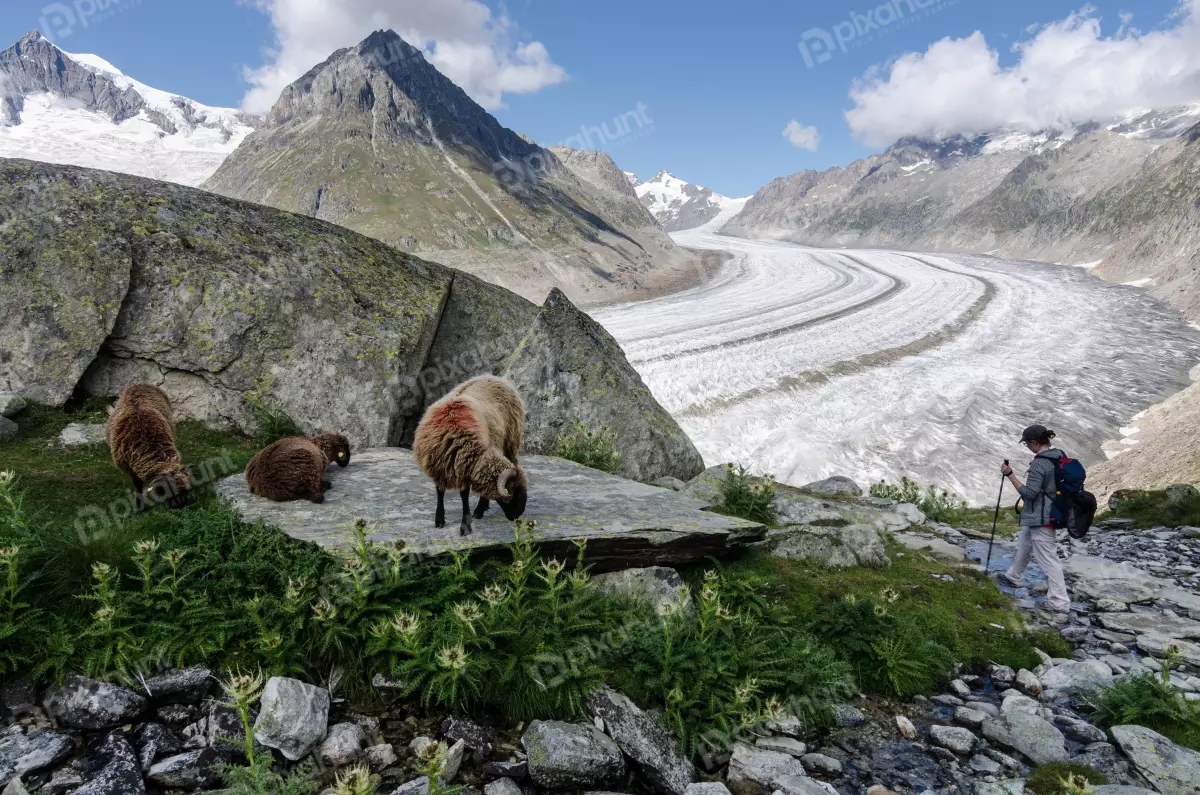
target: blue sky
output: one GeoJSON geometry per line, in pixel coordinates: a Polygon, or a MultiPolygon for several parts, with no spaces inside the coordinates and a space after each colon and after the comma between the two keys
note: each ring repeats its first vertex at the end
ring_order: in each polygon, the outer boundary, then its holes
{"type": "MultiPolygon", "coordinates": [[[[856,105],[849,95],[852,82],[870,69],[948,37],[964,38],[979,30],[1007,68],[1017,60],[1011,44],[1030,38],[1029,26],[1060,22],[1083,6],[1081,0],[993,0],[919,1],[933,7],[918,15],[908,10],[908,0],[895,0],[904,12],[894,22],[878,15],[879,1],[723,0],[513,0],[488,4],[494,16],[508,19],[505,37],[516,43],[535,41],[543,45],[554,66],[566,73],[533,92],[505,91],[493,111],[503,123],[545,144],[559,143],[605,124],[615,133],[614,119],[642,108],[640,121],[626,115],[629,133],[605,141],[592,132],[590,140],[611,153],[621,167],[647,178],[662,168],[728,195],[747,195],[771,179],[805,169],[842,165],[878,149],[860,130],[856,136],[843,114],[856,105]],[[871,41],[859,35],[823,59],[819,38],[808,37],[810,68],[799,45],[806,32],[816,29],[847,35],[853,16],[880,25],[871,41]],[[792,146],[782,132],[791,120],[820,132],[816,152],[792,146]]],[[[278,39],[281,18],[231,0],[71,0],[65,4],[89,22],[44,32],[67,51],[97,53],[140,81],[214,105],[238,106],[251,87],[245,71],[272,60],[265,52],[278,39]],[[77,12],[107,9],[91,16],[77,12]]],[[[1132,24],[1144,32],[1165,27],[1178,0],[1091,0],[1105,37],[1113,35],[1122,23],[1121,11],[1133,11],[1132,24]]],[[[42,26],[45,0],[5,0],[0,39],[6,46],[28,29],[42,26]]],[[[912,100],[901,90],[877,97],[864,124],[884,137],[896,128],[886,109],[912,100]]],[[[316,2],[388,6],[387,0],[294,0],[293,7],[316,2]]],[[[959,105],[988,105],[991,99],[968,90],[959,105]]],[[[422,0],[463,9],[482,0],[422,0]]],[[[402,18],[411,0],[394,0],[390,19],[402,18]]],[[[292,58],[301,63],[312,50],[312,31],[300,31],[311,48],[292,58]]],[[[916,116],[948,113],[945,109],[922,109],[916,116]]],[[[920,97],[920,81],[902,88],[920,97]]],[[[939,117],[922,122],[941,130],[939,117]]]]}

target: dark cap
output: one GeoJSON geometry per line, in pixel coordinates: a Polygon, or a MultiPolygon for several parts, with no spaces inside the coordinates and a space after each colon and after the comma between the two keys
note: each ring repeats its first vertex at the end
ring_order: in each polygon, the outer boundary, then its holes
{"type": "Polygon", "coordinates": [[[1025,443],[1031,441],[1039,441],[1046,438],[1049,433],[1048,429],[1044,426],[1035,424],[1026,428],[1023,433],[1020,442],[1025,443]]]}

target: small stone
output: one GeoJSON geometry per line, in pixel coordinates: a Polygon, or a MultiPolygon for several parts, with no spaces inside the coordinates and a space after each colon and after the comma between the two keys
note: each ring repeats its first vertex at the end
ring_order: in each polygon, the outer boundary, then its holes
{"type": "Polygon", "coordinates": [[[691,762],[679,755],[676,737],[658,721],[643,711],[626,696],[608,687],[602,687],[587,698],[587,710],[592,716],[603,720],[609,734],[640,775],[655,791],[669,795],[682,795],[696,775],[691,762]]]}
{"type": "Polygon", "coordinates": [[[979,710],[974,709],[969,706],[955,708],[954,717],[955,722],[971,728],[979,728],[986,719],[991,716],[987,713],[979,710]]]}
{"type": "Polygon", "coordinates": [[[29,795],[29,792],[24,785],[20,777],[18,777],[11,780],[0,793],[0,795],[29,795]]]}
{"type": "Polygon", "coordinates": [[[940,694],[931,697],[930,701],[940,706],[951,707],[959,707],[964,705],[965,703],[961,698],[947,694],[940,694]]]}
{"type": "Polygon", "coordinates": [[[756,746],[764,749],[789,754],[798,758],[803,757],[807,752],[807,748],[806,744],[790,737],[763,737],[757,739],[755,743],[756,746]]]}
{"type": "Polygon", "coordinates": [[[170,757],[153,765],[146,775],[146,780],[152,784],[167,789],[181,789],[192,790],[209,787],[219,783],[221,779],[218,770],[223,761],[218,753],[210,747],[170,757]]]}
{"type": "Polygon", "coordinates": [[[381,698],[390,703],[403,697],[407,692],[407,684],[401,680],[385,676],[382,674],[375,674],[372,679],[372,687],[381,698]]]}
{"type": "Polygon", "coordinates": [[[950,682],[950,689],[953,691],[954,695],[961,699],[966,699],[971,696],[972,692],[970,687],[964,682],[959,679],[955,679],[950,682]]]}
{"type": "Polygon", "coordinates": [[[60,444],[65,447],[92,446],[106,443],[106,429],[104,424],[85,424],[73,423],[66,426],[62,431],[59,438],[60,444]]]}
{"type": "Polygon", "coordinates": [[[677,478],[669,476],[664,476],[653,481],[652,485],[657,486],[675,491],[682,491],[687,488],[687,483],[677,478]]]}
{"type": "Polygon", "coordinates": [[[898,730],[903,738],[910,740],[916,740],[919,736],[916,728],[910,719],[902,715],[897,715],[895,718],[898,730]]]}
{"type": "Polygon", "coordinates": [[[441,728],[442,735],[452,742],[463,740],[467,749],[471,751],[477,764],[481,764],[490,759],[496,740],[495,732],[480,725],[468,719],[460,717],[451,717],[443,721],[441,728]]]}
{"type": "Polygon", "coordinates": [[[143,772],[148,772],[155,761],[161,757],[176,754],[183,749],[179,740],[160,724],[152,722],[141,726],[136,733],[134,743],[143,772]]]}
{"type": "Polygon", "coordinates": [[[981,754],[975,754],[969,761],[969,765],[973,772],[988,775],[999,775],[1002,771],[1002,766],[997,762],[981,754]]]}
{"type": "Polygon", "coordinates": [[[1094,692],[1103,686],[1111,684],[1112,674],[1108,666],[1097,660],[1087,660],[1085,661],[1073,661],[1054,667],[1041,678],[1041,686],[1047,690],[1053,690],[1070,695],[1086,695],[1094,692]]]}
{"type": "Polygon", "coordinates": [[[377,773],[395,764],[399,760],[392,744],[381,744],[366,748],[363,752],[363,757],[371,771],[377,773]]]}
{"type": "Polygon", "coordinates": [[[148,701],[155,706],[171,704],[192,704],[200,702],[205,696],[215,680],[211,671],[203,666],[184,669],[175,669],[145,680],[143,684],[144,693],[148,701]]]}
{"type": "Polygon", "coordinates": [[[975,747],[977,740],[976,736],[968,729],[957,727],[935,725],[930,728],[930,735],[933,742],[942,747],[961,755],[969,754],[975,747]]]}
{"type": "Polygon", "coordinates": [[[318,757],[325,765],[336,768],[349,764],[359,758],[367,743],[367,737],[362,728],[353,723],[339,723],[329,728],[328,733],[318,750],[318,757]]]}
{"type": "Polygon", "coordinates": [[[1104,730],[1084,721],[1060,715],[1055,717],[1054,722],[1066,736],[1084,744],[1103,743],[1107,741],[1107,735],[1104,730]]]}
{"type": "Polygon", "coordinates": [[[1013,668],[1002,665],[992,665],[990,669],[990,675],[994,683],[1009,684],[1013,684],[1016,679],[1016,672],[1013,668]]]}
{"type": "Polygon", "coordinates": [[[121,734],[115,732],[108,735],[93,756],[103,765],[97,770],[89,771],[85,784],[77,789],[73,795],[143,795],[146,791],[139,762],[133,748],[121,734]]]}
{"type": "Polygon", "coordinates": [[[841,476],[834,476],[820,481],[813,482],[801,487],[801,490],[814,494],[829,496],[858,497],[863,495],[862,490],[852,478],[841,476]]]}
{"type": "Polygon", "coordinates": [[[0,416],[10,419],[14,418],[24,410],[28,405],[26,400],[20,396],[10,392],[0,393],[0,416]]]}
{"type": "Polygon", "coordinates": [[[808,778],[807,771],[801,760],[790,755],[758,748],[739,742],[734,745],[727,773],[727,786],[734,795],[769,795],[780,788],[781,781],[787,777],[808,778]]]}
{"type": "Polygon", "coordinates": [[[521,739],[522,745],[529,758],[529,775],[538,786],[551,790],[574,789],[593,789],[620,782],[625,776],[626,766],[620,749],[615,742],[590,725],[574,724],[557,721],[533,721],[525,731],[521,739]]]}
{"type": "Polygon", "coordinates": [[[833,706],[834,719],[837,725],[842,728],[850,728],[858,726],[866,722],[866,716],[860,709],[850,704],[840,703],[833,706]]]}
{"type": "Polygon", "coordinates": [[[1037,676],[1027,669],[1022,669],[1018,671],[1016,679],[1016,686],[1027,694],[1036,695],[1042,693],[1043,687],[1037,676]]]}
{"type": "Polygon", "coordinates": [[[523,795],[521,788],[510,778],[501,778],[484,785],[484,795],[523,795]]]}
{"type": "Polygon", "coordinates": [[[823,754],[817,753],[809,753],[801,757],[801,762],[806,770],[832,776],[839,776],[842,774],[843,766],[841,761],[823,754]]]}
{"type": "Polygon", "coordinates": [[[644,603],[655,608],[665,604],[681,604],[686,609],[691,607],[691,595],[682,578],[675,569],[661,566],[628,569],[593,576],[590,581],[591,586],[597,589],[602,593],[644,603]]]}
{"type": "Polygon", "coordinates": [[[507,761],[491,762],[485,763],[482,767],[482,774],[486,777],[504,777],[516,779],[520,779],[525,778],[528,774],[528,763],[522,759],[517,761],[507,761]]]}
{"type": "Polygon", "coordinates": [[[1101,612],[1126,612],[1130,609],[1126,603],[1110,599],[1104,598],[1096,601],[1096,609],[1101,612]]]}
{"type": "Polygon", "coordinates": [[[1109,651],[1115,655],[1127,654],[1129,652],[1129,648],[1125,645],[1121,643],[1114,642],[1109,644],[1109,651]]]}
{"type": "Polygon", "coordinates": [[[466,745],[464,740],[458,740],[448,749],[445,761],[442,766],[442,770],[438,777],[440,783],[444,786],[450,784],[457,775],[462,763],[466,750],[466,745]]]}

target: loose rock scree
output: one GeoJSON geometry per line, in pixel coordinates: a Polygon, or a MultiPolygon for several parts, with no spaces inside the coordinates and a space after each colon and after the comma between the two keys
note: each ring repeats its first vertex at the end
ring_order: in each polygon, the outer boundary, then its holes
{"type": "Polygon", "coordinates": [[[459,490],[463,509],[459,534],[466,535],[473,531],[472,518],[483,518],[491,500],[498,501],[508,521],[515,520],[524,513],[527,500],[527,477],[517,460],[526,421],[523,400],[510,381],[494,376],[481,376],[463,383],[428,408],[416,431],[413,449],[418,465],[434,482],[437,492],[436,527],[445,527],[444,495],[447,490],[459,490]],[[473,517],[468,503],[472,490],[481,495],[473,517]]]}
{"type": "Polygon", "coordinates": [[[350,460],[350,446],[346,437],[335,434],[323,434],[315,437],[289,437],[276,441],[259,452],[246,467],[245,476],[250,492],[277,502],[307,499],[314,503],[324,503],[324,494],[333,484],[323,476],[329,464],[335,462],[341,467],[347,466],[350,460]]]}
{"type": "Polygon", "coordinates": [[[106,423],[106,435],[114,464],[130,476],[134,487],[136,508],[140,511],[146,508],[146,488],[150,491],[152,504],[166,504],[173,509],[185,508],[190,498],[190,478],[175,443],[175,431],[171,406],[167,395],[154,385],[138,384],[123,389],[106,423]]]}

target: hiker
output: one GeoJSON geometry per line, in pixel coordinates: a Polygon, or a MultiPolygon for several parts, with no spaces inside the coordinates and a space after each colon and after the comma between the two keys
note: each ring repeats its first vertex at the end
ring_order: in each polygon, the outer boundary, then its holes
{"type": "Polygon", "coordinates": [[[1034,425],[1024,430],[1021,441],[1035,456],[1029,467],[1024,485],[1016,476],[1012,468],[1006,463],[1001,470],[1024,499],[1024,507],[1020,517],[1021,531],[1017,538],[1017,546],[1012,565],[1008,571],[996,576],[1000,581],[1015,588],[1024,587],[1024,574],[1031,556],[1045,573],[1048,585],[1047,603],[1051,612],[1050,621],[1055,624],[1065,624],[1069,618],[1070,603],[1061,560],[1058,555],[1056,530],[1050,526],[1053,503],[1056,493],[1055,471],[1057,462],[1065,457],[1064,452],[1051,446],[1055,433],[1041,425],[1034,425]]]}

